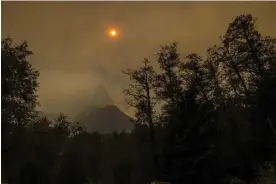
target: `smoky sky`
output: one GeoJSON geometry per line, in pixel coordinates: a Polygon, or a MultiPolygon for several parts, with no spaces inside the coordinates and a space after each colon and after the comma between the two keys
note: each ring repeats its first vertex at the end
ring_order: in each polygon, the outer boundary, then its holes
{"type": "Polygon", "coordinates": [[[208,48],[219,42],[219,37],[224,34],[228,25],[237,15],[250,13],[258,18],[257,28],[264,35],[276,37],[275,12],[276,2],[2,2],[2,38],[9,35],[17,42],[27,40],[34,55],[30,57],[31,64],[41,72],[40,78],[39,101],[44,111],[51,112],[58,112],[73,113],[74,109],[79,109],[83,105],[77,101],[86,93],[92,93],[94,88],[100,83],[106,87],[113,100],[124,112],[132,113],[126,109],[121,88],[126,86],[128,79],[121,74],[121,69],[137,67],[145,56],[155,62],[155,56],[161,45],[174,41],[179,42],[179,51],[183,58],[187,53],[195,52],[204,56],[208,48]],[[109,39],[104,32],[109,26],[116,26],[121,33],[116,40],[109,39]]]}

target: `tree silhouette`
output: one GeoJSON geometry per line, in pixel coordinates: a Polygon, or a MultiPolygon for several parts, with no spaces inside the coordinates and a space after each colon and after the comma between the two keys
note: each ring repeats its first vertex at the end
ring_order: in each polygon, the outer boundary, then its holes
{"type": "Polygon", "coordinates": [[[38,83],[37,79],[40,73],[32,67],[30,63],[26,58],[33,53],[28,49],[28,45],[26,41],[18,45],[13,43],[13,40],[10,38],[6,38],[1,41],[2,77],[1,81],[2,89],[2,112],[3,122],[22,124],[26,123],[32,120],[34,116],[34,109],[37,104],[37,95],[38,83]]]}
{"type": "Polygon", "coordinates": [[[155,82],[155,73],[148,59],[144,59],[143,64],[145,65],[137,70],[131,70],[123,71],[124,74],[128,75],[132,83],[128,86],[130,87],[122,92],[129,98],[125,99],[130,106],[135,108],[136,112],[135,116],[137,122],[144,123],[148,123],[150,130],[150,137],[152,149],[153,161],[153,167],[155,171],[157,167],[157,160],[155,150],[155,142],[154,127],[156,123],[155,118],[156,118],[154,108],[158,101],[155,96],[153,89],[155,82]]]}
{"type": "Polygon", "coordinates": [[[160,51],[157,55],[157,61],[161,70],[161,72],[156,76],[156,80],[155,89],[158,99],[162,100],[165,104],[163,108],[164,111],[162,115],[164,119],[169,110],[175,107],[174,106],[181,98],[182,86],[182,82],[178,74],[179,69],[181,61],[180,60],[179,54],[177,51],[177,44],[178,43],[174,42],[172,43],[161,47],[160,51]]]}
{"type": "MultiPolygon", "coordinates": [[[[20,44],[14,44],[12,38],[4,38],[1,42],[1,53],[2,76],[1,80],[2,92],[2,110],[1,108],[2,116],[2,143],[6,146],[2,146],[4,164],[3,169],[5,171],[10,170],[8,162],[13,162],[11,155],[15,156],[16,151],[19,151],[20,141],[23,139],[24,129],[22,126],[33,123],[36,116],[35,110],[34,110],[37,104],[37,95],[38,83],[37,79],[39,75],[39,72],[33,68],[27,58],[27,57],[33,53],[28,49],[27,41],[20,44]],[[15,151],[11,152],[12,148],[15,151]]],[[[12,177],[10,174],[10,181],[12,177]]]]}

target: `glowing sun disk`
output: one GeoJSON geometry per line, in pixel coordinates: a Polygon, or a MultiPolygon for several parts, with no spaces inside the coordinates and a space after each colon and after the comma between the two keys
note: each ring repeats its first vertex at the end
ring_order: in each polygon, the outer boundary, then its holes
{"type": "Polygon", "coordinates": [[[112,37],[116,37],[118,33],[115,29],[112,29],[109,31],[109,35],[112,37]]]}
{"type": "Polygon", "coordinates": [[[112,30],[111,33],[111,35],[116,35],[116,31],[114,30],[112,30]]]}

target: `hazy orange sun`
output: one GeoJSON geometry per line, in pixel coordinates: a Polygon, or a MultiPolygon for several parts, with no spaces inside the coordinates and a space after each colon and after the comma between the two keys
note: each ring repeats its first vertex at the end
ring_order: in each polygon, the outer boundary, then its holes
{"type": "Polygon", "coordinates": [[[116,37],[118,34],[117,30],[113,29],[110,29],[109,32],[109,36],[112,37],[116,37]]]}

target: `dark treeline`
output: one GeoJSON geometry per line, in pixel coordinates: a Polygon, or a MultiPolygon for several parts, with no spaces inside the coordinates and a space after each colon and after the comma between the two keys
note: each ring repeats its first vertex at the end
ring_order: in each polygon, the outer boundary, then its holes
{"type": "Polygon", "coordinates": [[[205,59],[194,52],[183,58],[178,53],[177,43],[172,43],[161,47],[157,55],[158,69],[154,68],[146,58],[140,68],[134,69],[128,69],[123,71],[130,80],[129,87],[123,91],[128,104],[135,109],[135,126],[131,133],[117,132],[103,135],[96,132],[89,132],[78,123],[72,123],[62,115],[55,120],[51,121],[37,115],[35,108],[38,104],[36,94],[38,87],[37,79],[40,74],[30,64],[27,59],[28,55],[32,54],[26,42],[18,45],[14,44],[11,39],[3,39],[1,47],[2,57],[2,149],[2,180],[12,184],[28,184],[32,183],[67,184],[97,183],[108,184],[146,184],[154,180],[167,181],[178,184],[186,183],[201,184],[274,184],[276,180],[275,162],[276,124],[276,39],[261,35],[257,30],[255,24],[256,20],[250,15],[240,15],[230,23],[225,35],[221,37],[221,43],[208,49],[205,59]],[[161,110],[156,109],[161,105],[161,110]]]}

